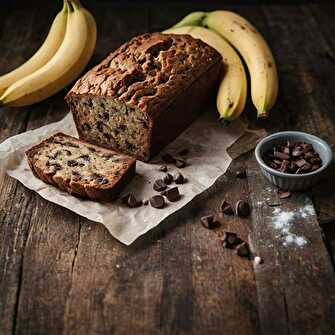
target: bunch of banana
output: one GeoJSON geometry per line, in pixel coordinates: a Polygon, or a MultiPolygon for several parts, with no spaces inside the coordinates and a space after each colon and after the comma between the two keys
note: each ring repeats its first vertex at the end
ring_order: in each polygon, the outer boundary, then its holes
{"type": "Polygon", "coordinates": [[[33,104],[49,97],[62,89],[78,77],[89,61],[93,53],[95,46],[97,33],[95,20],[91,13],[81,6],[79,0],[64,0],[64,5],[62,11],[56,16],[46,39],[40,48],[31,58],[18,68],[7,74],[0,76],[0,104],[12,106],[24,106],[33,104]]]}
{"type": "Polygon", "coordinates": [[[238,117],[243,111],[246,103],[247,91],[247,80],[244,68],[240,58],[235,50],[230,45],[227,41],[222,38],[216,33],[203,27],[189,26],[172,28],[164,32],[176,34],[187,34],[199,39],[211,46],[215,49],[222,55],[225,66],[225,71],[224,78],[220,84],[217,96],[217,107],[221,117],[225,120],[229,121],[238,117]]]}
{"type": "Polygon", "coordinates": [[[224,56],[224,61],[227,68],[227,72],[221,84],[218,94],[217,103],[217,107],[222,118],[229,120],[236,118],[243,111],[245,103],[246,85],[245,74],[240,60],[235,60],[239,57],[233,49],[227,45],[227,41],[238,51],[244,60],[248,68],[251,82],[251,95],[253,103],[257,110],[257,114],[259,118],[266,118],[269,112],[275,103],[278,92],[278,76],[275,62],[270,49],[265,40],[253,25],[241,16],[233,12],[220,10],[208,13],[202,12],[195,12],[188,15],[178,23],[166,32],[179,33],[181,28],[186,26],[192,36],[199,38],[213,47],[224,56]],[[201,35],[191,29],[195,26],[204,26],[201,35]],[[219,43],[218,34],[224,43],[219,43]],[[213,31],[216,34],[214,39],[213,31]],[[236,67],[230,71],[228,69],[236,67]]]}

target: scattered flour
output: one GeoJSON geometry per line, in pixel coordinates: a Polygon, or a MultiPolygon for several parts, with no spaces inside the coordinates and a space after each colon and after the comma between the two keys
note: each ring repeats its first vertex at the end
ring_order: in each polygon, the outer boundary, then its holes
{"type": "Polygon", "coordinates": [[[306,238],[302,236],[298,236],[297,234],[291,232],[292,224],[294,224],[294,220],[303,218],[307,218],[309,216],[315,215],[314,207],[310,204],[309,204],[297,210],[289,211],[285,211],[278,207],[273,210],[273,222],[274,228],[281,234],[277,237],[281,237],[283,240],[283,245],[286,246],[293,244],[300,247],[304,246],[307,242],[306,238]]]}

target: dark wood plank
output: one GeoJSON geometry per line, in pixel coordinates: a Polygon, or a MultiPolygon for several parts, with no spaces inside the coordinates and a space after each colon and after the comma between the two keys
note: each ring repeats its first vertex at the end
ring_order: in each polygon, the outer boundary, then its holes
{"type": "Polygon", "coordinates": [[[334,308],[335,304],[335,281],[334,272],[329,255],[325,247],[311,200],[306,194],[302,193],[292,195],[291,199],[283,200],[280,207],[269,207],[263,199],[279,201],[278,196],[274,200],[276,188],[267,183],[262,177],[255,161],[251,160],[248,164],[248,175],[250,194],[253,206],[252,223],[253,227],[251,238],[255,252],[264,259],[264,263],[255,267],[258,298],[258,307],[263,334],[332,334],[335,330],[334,308]],[[295,238],[296,243],[292,242],[295,238]]]}
{"type": "MultiPolygon", "coordinates": [[[[329,42],[331,38],[324,35],[328,29],[335,30],[334,23],[329,20],[325,23],[317,22],[308,6],[299,7],[295,6],[290,7],[286,10],[284,15],[281,7],[272,6],[271,9],[264,7],[264,11],[267,18],[268,27],[273,37],[271,46],[278,60],[281,81],[282,103],[281,114],[286,113],[291,116],[286,126],[291,129],[298,129],[323,137],[330,145],[335,146],[335,115],[332,110],[335,99],[335,95],[332,88],[335,84],[335,68],[330,59],[325,56],[329,50],[334,51],[335,46],[329,42]],[[318,27],[327,27],[322,30],[318,27]]],[[[324,223],[334,220],[335,214],[335,196],[329,185],[329,180],[334,180],[335,169],[333,165],[328,175],[313,191],[317,204],[320,222],[324,223]]]]}

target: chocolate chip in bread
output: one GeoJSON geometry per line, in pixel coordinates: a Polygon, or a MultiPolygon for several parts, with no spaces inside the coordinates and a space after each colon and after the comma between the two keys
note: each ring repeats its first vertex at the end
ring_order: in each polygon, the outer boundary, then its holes
{"type": "Polygon", "coordinates": [[[57,133],[44,141],[28,150],[26,154],[30,166],[35,176],[47,183],[55,186],[76,196],[99,200],[113,200],[122,189],[131,179],[135,173],[135,167],[136,163],[135,159],[108,149],[102,148],[82,141],[62,133],[57,133]]]}
{"type": "Polygon", "coordinates": [[[146,161],[176,137],[195,120],[215,91],[215,86],[220,75],[222,67],[222,58],[220,54],[199,39],[195,39],[188,35],[179,35],[155,33],[142,35],[135,37],[112,53],[108,57],[78,80],[67,96],[66,100],[72,112],[80,138],[96,144],[128,154],[141,160],[146,161]]]}

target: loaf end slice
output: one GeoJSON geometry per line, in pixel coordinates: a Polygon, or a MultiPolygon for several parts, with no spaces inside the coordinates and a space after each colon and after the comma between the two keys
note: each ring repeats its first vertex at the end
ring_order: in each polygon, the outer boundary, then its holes
{"type": "Polygon", "coordinates": [[[135,174],[136,160],[120,153],[84,142],[80,140],[62,133],[57,133],[25,152],[32,171],[36,177],[47,183],[55,186],[75,196],[97,200],[113,200],[128,183],[135,174]]]}

